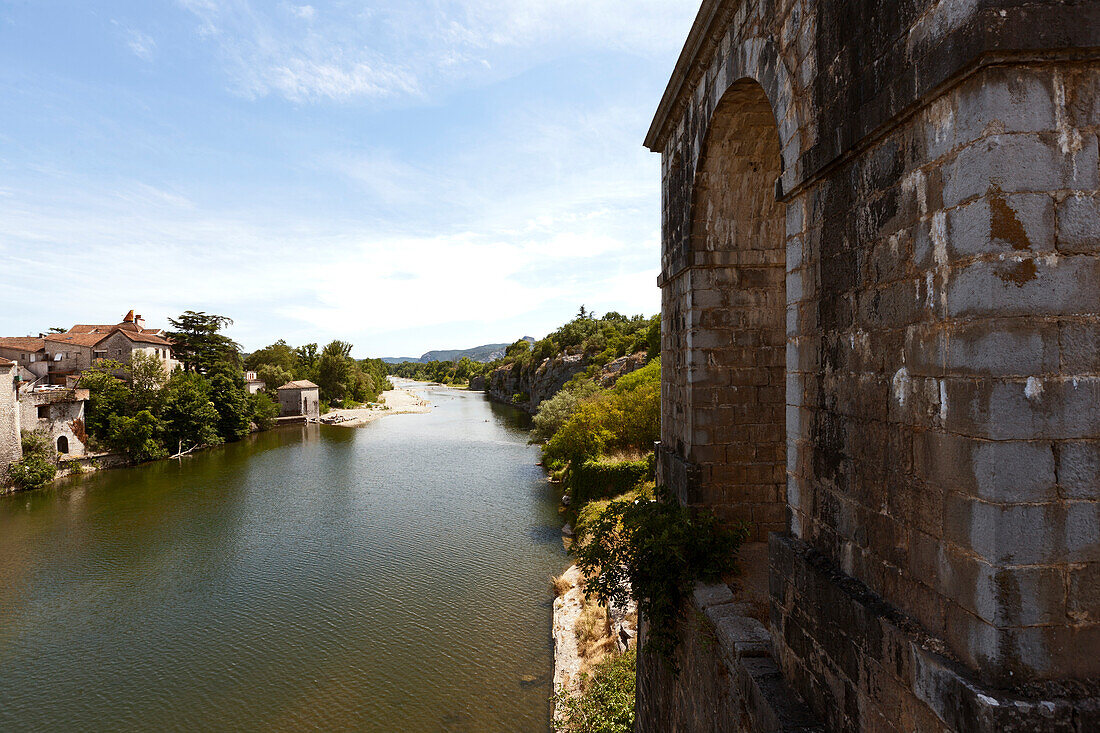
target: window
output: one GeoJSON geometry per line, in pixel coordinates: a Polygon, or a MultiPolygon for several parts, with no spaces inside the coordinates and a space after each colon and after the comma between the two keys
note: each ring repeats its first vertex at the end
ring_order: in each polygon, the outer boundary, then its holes
{"type": "Polygon", "coordinates": [[[40,419],[50,419],[50,405],[46,404],[47,405],[37,405],[37,417],[40,419]]]}

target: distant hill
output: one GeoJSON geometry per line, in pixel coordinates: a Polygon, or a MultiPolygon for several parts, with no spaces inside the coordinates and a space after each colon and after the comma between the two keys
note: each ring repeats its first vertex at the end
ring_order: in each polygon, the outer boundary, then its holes
{"type": "MultiPolygon", "coordinates": [[[[383,358],[384,362],[394,364],[407,362],[418,363],[426,363],[434,361],[458,361],[466,357],[478,362],[487,363],[504,357],[506,348],[512,344],[510,343],[489,344],[462,350],[435,350],[427,352],[419,358],[411,358],[389,357],[383,358]]],[[[523,339],[533,344],[535,339],[526,335],[523,339]]]]}

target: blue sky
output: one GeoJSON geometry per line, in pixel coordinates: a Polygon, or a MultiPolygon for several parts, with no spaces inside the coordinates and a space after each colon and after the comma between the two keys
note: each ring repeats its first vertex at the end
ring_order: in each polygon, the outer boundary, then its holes
{"type": "Polygon", "coordinates": [[[0,0],[0,271],[0,335],[22,335],[77,322],[111,322],[133,307],[157,325],[188,308],[232,316],[231,334],[250,350],[284,337],[293,344],[342,338],[355,343],[357,356],[403,356],[544,334],[574,314],[581,303],[596,310],[656,313],[660,218],[659,159],[640,145],[698,6],[682,0],[434,0],[271,2],[248,0],[135,0],[131,2],[0,0]]]}

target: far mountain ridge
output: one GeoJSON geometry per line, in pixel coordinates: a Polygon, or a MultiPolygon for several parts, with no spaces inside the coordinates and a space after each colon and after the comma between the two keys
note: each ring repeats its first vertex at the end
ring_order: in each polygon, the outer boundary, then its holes
{"type": "MultiPolygon", "coordinates": [[[[434,361],[458,361],[464,358],[483,363],[491,362],[504,357],[505,351],[513,342],[504,343],[488,344],[461,350],[430,350],[418,358],[406,357],[386,357],[381,360],[391,364],[411,362],[412,363],[428,363],[434,361]]],[[[525,335],[522,340],[535,344],[535,338],[525,335]]]]}

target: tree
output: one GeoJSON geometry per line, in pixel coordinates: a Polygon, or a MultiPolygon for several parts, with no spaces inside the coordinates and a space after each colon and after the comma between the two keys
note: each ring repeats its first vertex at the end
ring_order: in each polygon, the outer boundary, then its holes
{"type": "Polygon", "coordinates": [[[274,343],[249,355],[245,361],[246,368],[258,372],[266,365],[280,368],[291,374],[299,364],[299,358],[296,350],[289,346],[286,341],[281,339],[274,343]]]}
{"type": "Polygon", "coordinates": [[[295,353],[299,362],[300,366],[308,370],[313,369],[316,365],[319,357],[318,352],[318,347],[316,343],[310,343],[295,349],[295,353]]]}
{"type": "Polygon", "coordinates": [[[252,414],[252,404],[244,383],[243,374],[239,369],[223,362],[215,365],[208,375],[210,400],[218,414],[217,431],[222,439],[229,442],[239,440],[249,434],[252,414]]]}
{"type": "Polygon", "coordinates": [[[353,389],[354,374],[353,369],[353,363],[350,358],[351,344],[340,341],[333,341],[323,349],[317,363],[317,380],[320,388],[322,401],[329,402],[345,400],[353,389]]]}
{"type": "Polygon", "coordinates": [[[217,428],[220,416],[210,398],[208,382],[201,375],[187,372],[178,372],[170,378],[165,388],[164,407],[162,417],[165,423],[165,441],[170,451],[191,449],[197,447],[218,445],[223,442],[217,428]]]}
{"type": "Polygon", "coordinates": [[[133,398],[131,389],[111,372],[122,371],[125,367],[122,363],[106,360],[99,360],[92,368],[81,374],[80,387],[89,390],[89,400],[85,417],[86,430],[93,438],[103,441],[110,441],[110,420],[112,416],[128,414],[133,398]]]}
{"type": "Polygon", "coordinates": [[[133,354],[127,369],[130,375],[131,387],[134,401],[138,409],[150,409],[154,407],[159,392],[167,381],[168,376],[165,370],[164,363],[154,355],[139,351],[133,354]]]}
{"type": "Polygon", "coordinates": [[[278,405],[265,392],[259,392],[251,396],[252,420],[259,430],[270,430],[274,425],[280,411],[278,405]]]}
{"type": "Polygon", "coordinates": [[[168,319],[175,331],[169,333],[168,337],[172,342],[175,355],[184,365],[185,370],[204,374],[218,362],[226,362],[239,366],[241,362],[239,345],[219,331],[233,323],[232,319],[223,316],[187,310],[177,319],[168,319]]]}
{"type": "Polygon", "coordinates": [[[124,453],[133,461],[138,463],[156,460],[166,457],[168,453],[163,444],[164,423],[149,410],[142,410],[133,417],[115,415],[111,417],[110,440],[113,448],[124,453]]]}
{"type": "Polygon", "coordinates": [[[294,376],[292,372],[274,364],[264,364],[258,368],[257,375],[258,379],[264,382],[266,390],[273,393],[281,386],[294,380],[294,376]]]}

